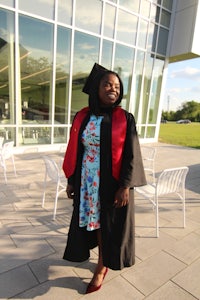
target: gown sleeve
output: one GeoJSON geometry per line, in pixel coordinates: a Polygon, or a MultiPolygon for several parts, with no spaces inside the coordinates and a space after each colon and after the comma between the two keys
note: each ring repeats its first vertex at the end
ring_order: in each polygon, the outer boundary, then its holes
{"type": "Polygon", "coordinates": [[[127,130],[125,144],[123,154],[122,165],[120,173],[120,187],[127,187],[132,188],[138,186],[146,185],[146,179],[143,164],[140,147],[139,140],[136,128],[135,120],[132,114],[130,113],[126,113],[127,119],[127,130]]]}

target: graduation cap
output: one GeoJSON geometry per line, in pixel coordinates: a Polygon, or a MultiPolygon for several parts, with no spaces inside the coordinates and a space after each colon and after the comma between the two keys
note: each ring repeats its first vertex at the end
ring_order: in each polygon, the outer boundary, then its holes
{"type": "Polygon", "coordinates": [[[102,66],[96,63],[95,63],[90,73],[82,90],[85,93],[89,95],[92,88],[95,87],[96,83],[108,70],[102,66]]]}

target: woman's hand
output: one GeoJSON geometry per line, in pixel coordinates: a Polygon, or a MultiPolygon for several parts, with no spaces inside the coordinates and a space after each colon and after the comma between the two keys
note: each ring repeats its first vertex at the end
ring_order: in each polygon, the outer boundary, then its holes
{"type": "Polygon", "coordinates": [[[66,191],[68,198],[73,199],[74,197],[74,189],[73,185],[68,184],[66,188],[66,191]]]}
{"type": "Polygon", "coordinates": [[[118,189],[115,195],[114,205],[116,208],[120,208],[127,205],[129,202],[129,188],[122,188],[122,187],[118,189]]]}

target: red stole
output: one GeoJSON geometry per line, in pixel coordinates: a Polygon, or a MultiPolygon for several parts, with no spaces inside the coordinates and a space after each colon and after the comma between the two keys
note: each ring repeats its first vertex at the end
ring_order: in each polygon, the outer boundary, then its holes
{"type": "MultiPolygon", "coordinates": [[[[126,117],[124,111],[120,107],[116,107],[113,111],[112,118],[112,174],[115,179],[119,181],[119,176],[121,167],[123,150],[126,136],[127,122],[126,117]]],[[[72,127],[70,133],[70,137],[65,156],[63,164],[63,169],[66,176],[68,179],[74,173],[76,165],[77,158],[78,144],[78,138],[81,125],[83,121],[89,112],[89,108],[85,107],[79,112],[77,114],[73,122],[72,127]]]]}

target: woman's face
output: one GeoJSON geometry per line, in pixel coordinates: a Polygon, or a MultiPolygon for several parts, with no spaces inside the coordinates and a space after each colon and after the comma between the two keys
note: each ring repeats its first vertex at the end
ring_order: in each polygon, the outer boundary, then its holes
{"type": "Polygon", "coordinates": [[[99,95],[100,103],[101,107],[111,107],[118,99],[120,95],[120,84],[119,80],[117,76],[113,74],[107,74],[101,79],[99,87],[99,95]]]}

